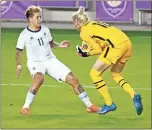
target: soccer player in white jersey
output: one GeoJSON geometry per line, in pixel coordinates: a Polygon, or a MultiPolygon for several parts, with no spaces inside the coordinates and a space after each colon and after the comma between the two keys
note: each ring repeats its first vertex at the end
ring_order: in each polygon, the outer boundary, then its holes
{"type": "Polygon", "coordinates": [[[40,7],[36,6],[29,6],[26,11],[25,14],[29,23],[29,24],[20,34],[17,42],[16,51],[17,74],[17,78],[20,75],[22,66],[21,65],[21,61],[22,51],[25,47],[26,48],[27,58],[27,66],[31,74],[32,78],[32,82],[31,86],[28,91],[26,97],[25,102],[20,112],[21,114],[26,115],[30,114],[30,113],[29,109],[32,102],[40,87],[43,83],[44,79],[44,75],[46,74],[52,77],[58,81],[63,81],[70,85],[73,89],[74,91],[86,106],[88,112],[97,112],[99,109],[96,105],[92,104],[87,94],[83,88],[79,83],[78,79],[74,76],[70,69],[60,62],[53,53],[51,49],[51,47],[60,47],[64,48],[69,47],[70,44],[69,41],[64,41],[60,43],[55,42],[52,38],[50,31],[47,27],[41,25],[41,14],[42,10],[40,7]]]}

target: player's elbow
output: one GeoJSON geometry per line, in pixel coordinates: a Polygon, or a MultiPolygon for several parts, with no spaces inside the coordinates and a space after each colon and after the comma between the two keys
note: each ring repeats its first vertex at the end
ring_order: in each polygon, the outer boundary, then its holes
{"type": "Polygon", "coordinates": [[[21,56],[22,52],[22,50],[20,49],[16,49],[16,54],[17,58],[19,56],[21,56]]]}
{"type": "Polygon", "coordinates": [[[54,42],[53,40],[49,42],[51,48],[53,48],[55,43],[54,42]]]}

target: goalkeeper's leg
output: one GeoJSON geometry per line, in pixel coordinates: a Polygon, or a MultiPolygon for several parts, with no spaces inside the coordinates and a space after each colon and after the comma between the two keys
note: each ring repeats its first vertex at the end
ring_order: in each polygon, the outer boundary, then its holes
{"type": "Polygon", "coordinates": [[[142,113],[143,109],[142,103],[141,101],[141,97],[140,95],[135,93],[135,92],[128,82],[120,75],[120,73],[123,69],[125,65],[125,63],[123,63],[117,62],[117,63],[113,65],[111,69],[112,75],[113,80],[126,92],[130,95],[133,100],[134,104],[134,105],[136,109],[137,114],[140,115],[142,113]]]}
{"type": "Polygon", "coordinates": [[[111,66],[111,63],[110,62],[106,63],[107,62],[102,62],[101,60],[97,60],[90,72],[90,77],[92,78],[93,82],[96,87],[96,88],[103,97],[105,101],[105,105],[102,108],[98,113],[100,114],[104,114],[111,111],[116,110],[116,105],[114,104],[108,91],[108,88],[102,77],[102,73],[106,70],[111,66]]]}

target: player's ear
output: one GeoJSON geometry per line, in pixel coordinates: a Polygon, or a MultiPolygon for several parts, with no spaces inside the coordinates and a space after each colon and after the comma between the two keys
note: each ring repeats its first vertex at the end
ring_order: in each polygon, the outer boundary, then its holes
{"type": "Polygon", "coordinates": [[[75,23],[78,24],[78,19],[75,19],[75,23]]]}
{"type": "Polygon", "coordinates": [[[29,16],[28,21],[31,22],[32,18],[31,16],[30,18],[29,16]]]}
{"type": "Polygon", "coordinates": [[[75,18],[74,20],[73,18],[73,23],[76,24],[77,24],[77,18],[75,18]]]}
{"type": "Polygon", "coordinates": [[[27,19],[29,23],[30,21],[29,16],[27,19]]]}

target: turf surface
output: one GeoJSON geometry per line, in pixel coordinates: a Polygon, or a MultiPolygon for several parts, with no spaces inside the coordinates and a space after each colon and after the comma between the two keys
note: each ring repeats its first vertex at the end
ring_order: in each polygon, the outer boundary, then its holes
{"type": "MultiPolygon", "coordinates": [[[[41,88],[31,107],[31,115],[25,117],[19,114],[20,109],[23,105],[26,94],[28,87],[27,85],[31,83],[31,77],[26,66],[26,61],[25,50],[23,53],[23,68],[22,73],[19,79],[16,79],[16,71],[15,54],[16,42],[21,29],[2,29],[1,41],[2,57],[2,87],[1,91],[2,97],[2,128],[151,128],[151,38],[150,32],[126,32],[130,38],[133,43],[133,55],[128,62],[122,74],[130,83],[137,93],[141,94],[143,99],[144,111],[141,116],[138,116],[135,111],[132,100],[129,95],[116,85],[112,80],[110,72],[108,70],[104,75],[104,79],[109,87],[109,90],[114,102],[117,104],[117,110],[113,112],[101,116],[97,114],[88,114],[85,110],[84,106],[77,96],[75,96],[70,87],[64,83],[59,83],[47,76],[45,78],[45,86],[41,87],[41,88]]],[[[91,68],[97,57],[83,58],[76,56],[75,46],[81,43],[78,32],[71,30],[52,30],[52,33],[55,40],[59,42],[65,39],[69,39],[71,43],[70,48],[66,49],[53,49],[53,51],[59,60],[68,66],[79,79],[82,85],[87,86],[93,86],[93,85],[89,76],[89,72],[91,68]]],[[[86,88],[86,92],[87,91],[92,101],[96,104],[100,106],[104,104],[103,98],[99,94],[96,89],[86,88]]]]}

